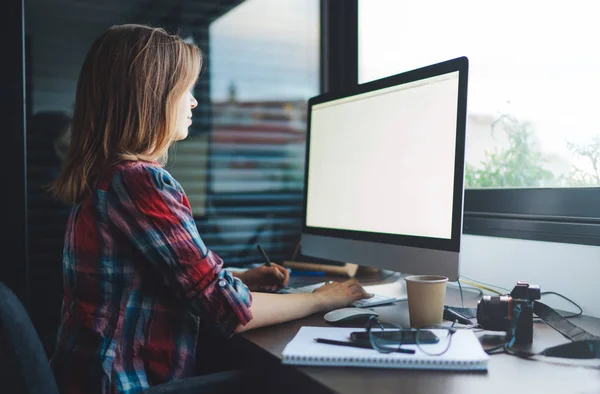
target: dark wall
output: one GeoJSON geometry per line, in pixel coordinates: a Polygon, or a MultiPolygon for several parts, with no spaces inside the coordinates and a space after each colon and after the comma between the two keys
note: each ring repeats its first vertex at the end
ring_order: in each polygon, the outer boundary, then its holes
{"type": "Polygon", "coordinates": [[[4,210],[2,222],[4,226],[1,238],[2,259],[0,261],[0,280],[8,285],[22,300],[26,302],[27,272],[27,237],[26,202],[27,196],[25,178],[25,118],[23,22],[23,0],[7,0],[2,3],[2,11],[0,15],[0,33],[3,38],[3,65],[0,77],[0,118],[2,122],[1,129],[5,136],[3,146],[2,206],[4,210]]]}

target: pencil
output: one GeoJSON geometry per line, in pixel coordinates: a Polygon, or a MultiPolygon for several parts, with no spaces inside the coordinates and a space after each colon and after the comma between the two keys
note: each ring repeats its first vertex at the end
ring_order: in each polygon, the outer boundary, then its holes
{"type": "Polygon", "coordinates": [[[262,245],[258,244],[257,247],[258,250],[262,256],[266,266],[270,267],[271,265],[270,261],[264,250],[261,246],[262,245]]]}

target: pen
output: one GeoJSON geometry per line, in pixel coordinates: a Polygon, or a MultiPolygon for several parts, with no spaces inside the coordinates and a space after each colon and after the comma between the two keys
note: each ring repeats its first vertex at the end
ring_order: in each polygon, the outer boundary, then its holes
{"type": "MultiPolygon", "coordinates": [[[[264,260],[267,267],[271,267],[272,266],[268,257],[266,253],[260,244],[257,244],[257,248],[264,260]]],[[[281,281],[283,281],[285,277],[283,273],[279,272],[279,277],[281,281]]]]}
{"type": "MultiPolygon", "coordinates": [[[[319,343],[344,346],[368,349],[374,349],[370,345],[366,344],[358,343],[354,342],[340,341],[321,338],[315,338],[315,341],[319,343]]],[[[410,354],[415,354],[415,350],[411,349],[401,348],[394,348],[390,351],[401,353],[410,354]]]]}
{"type": "Polygon", "coordinates": [[[262,245],[258,244],[257,247],[258,250],[262,256],[265,262],[265,265],[269,267],[271,266],[270,261],[264,250],[261,246],[262,245]]]}

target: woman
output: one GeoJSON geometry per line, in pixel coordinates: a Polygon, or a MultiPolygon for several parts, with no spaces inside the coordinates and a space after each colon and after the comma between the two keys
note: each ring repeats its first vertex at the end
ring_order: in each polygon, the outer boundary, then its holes
{"type": "Polygon", "coordinates": [[[197,231],[184,189],[161,167],[171,143],[186,138],[191,121],[192,110],[198,104],[190,92],[195,83],[201,66],[201,55],[198,47],[160,29],[137,25],[123,25],[110,28],[94,42],[84,62],[78,82],[72,128],[72,138],[64,169],[53,187],[54,193],[73,205],[66,232],[64,255],[64,294],[61,323],[52,365],[63,393],[122,393],[137,392],[154,385],[191,376],[194,371],[195,347],[201,318],[227,335],[350,305],[354,301],[369,296],[355,280],[325,285],[312,294],[285,295],[251,292],[242,281],[245,275],[254,289],[268,286],[282,275],[287,282],[287,272],[280,266],[250,270],[238,278],[222,268],[222,260],[206,247],[197,231]]]}

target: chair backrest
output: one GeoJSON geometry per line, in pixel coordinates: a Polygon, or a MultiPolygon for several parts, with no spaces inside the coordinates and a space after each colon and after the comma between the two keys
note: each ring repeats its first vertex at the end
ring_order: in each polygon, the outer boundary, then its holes
{"type": "Polygon", "coordinates": [[[23,305],[13,292],[4,284],[0,282],[0,392],[32,394],[59,394],[58,388],[41,342],[23,305]]]}

